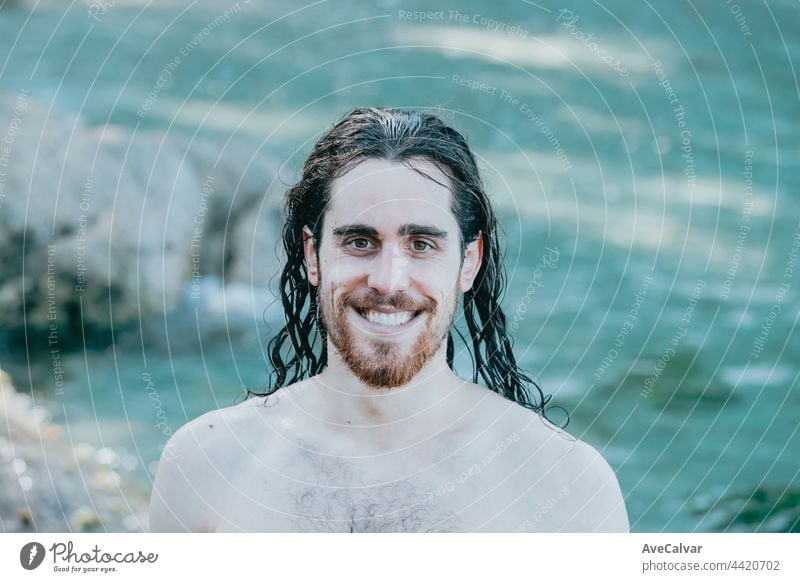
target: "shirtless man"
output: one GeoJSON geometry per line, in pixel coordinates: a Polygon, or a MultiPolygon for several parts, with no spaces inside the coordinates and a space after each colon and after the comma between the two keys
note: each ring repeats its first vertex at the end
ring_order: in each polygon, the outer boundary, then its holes
{"type": "Polygon", "coordinates": [[[151,499],[150,518],[152,531],[397,532],[628,531],[628,520],[618,483],[610,467],[594,449],[546,420],[547,399],[515,363],[499,302],[504,280],[495,219],[471,152],[463,137],[434,116],[411,111],[359,107],[322,137],[306,160],[302,180],[287,192],[283,245],[288,257],[280,280],[287,325],[270,342],[269,356],[276,375],[269,390],[234,406],[206,413],[175,432],[160,462],[151,499]],[[451,369],[455,351],[451,331],[457,315],[466,323],[475,370],[472,383],[457,376],[451,369]]]}

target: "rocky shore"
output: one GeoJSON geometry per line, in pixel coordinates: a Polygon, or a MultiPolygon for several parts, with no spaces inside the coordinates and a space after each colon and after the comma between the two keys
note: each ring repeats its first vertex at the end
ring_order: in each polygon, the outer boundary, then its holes
{"type": "Polygon", "coordinates": [[[126,345],[129,330],[150,349],[159,349],[167,320],[175,324],[169,331],[185,330],[173,353],[188,349],[195,327],[195,308],[221,314],[210,333],[237,334],[227,328],[237,309],[250,314],[250,324],[260,321],[262,295],[251,290],[268,288],[277,270],[276,242],[283,194],[288,176],[280,176],[278,162],[257,143],[237,136],[217,138],[112,125],[92,126],[80,118],[42,103],[32,91],[0,92],[0,221],[0,358],[6,359],[6,372],[0,371],[0,532],[146,531],[149,493],[133,486],[127,475],[142,470],[143,460],[121,449],[99,447],[76,441],[67,426],[55,424],[52,413],[61,418],[60,402],[51,399],[68,379],[60,357],[72,350],[96,350],[113,344],[126,345]],[[13,367],[19,354],[51,365],[48,378],[26,377],[25,367],[13,367]],[[8,373],[16,374],[17,391],[8,373]]]}
{"type": "Polygon", "coordinates": [[[68,429],[52,423],[50,411],[35,403],[30,395],[16,391],[8,374],[0,370],[0,532],[138,532],[147,530],[148,493],[131,486],[126,476],[132,464],[130,459],[122,458],[110,449],[96,449],[88,444],[71,442],[68,429]]]}

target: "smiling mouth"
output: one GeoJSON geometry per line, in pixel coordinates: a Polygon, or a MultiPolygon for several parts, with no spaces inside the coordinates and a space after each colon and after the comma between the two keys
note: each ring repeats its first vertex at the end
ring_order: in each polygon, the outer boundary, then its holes
{"type": "Polygon", "coordinates": [[[420,315],[421,311],[400,311],[389,313],[373,310],[365,310],[354,308],[355,311],[364,319],[373,324],[389,328],[401,328],[406,326],[412,321],[420,315]]]}

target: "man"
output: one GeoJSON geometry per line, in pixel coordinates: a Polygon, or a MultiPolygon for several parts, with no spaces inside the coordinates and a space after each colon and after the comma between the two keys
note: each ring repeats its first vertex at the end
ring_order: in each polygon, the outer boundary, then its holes
{"type": "Polygon", "coordinates": [[[619,487],[610,467],[594,449],[568,435],[545,420],[546,399],[535,385],[538,401],[528,391],[529,378],[516,366],[499,301],[504,283],[496,220],[468,145],[460,134],[434,116],[411,111],[359,107],[322,136],[306,160],[301,181],[287,192],[283,246],[288,258],[279,283],[287,323],[270,343],[269,354],[276,375],[269,391],[234,406],[206,414],[182,427],[171,439],[159,466],[151,502],[151,528],[155,531],[383,532],[474,531],[628,531],[628,521],[619,487]],[[470,338],[469,347],[476,368],[471,383],[452,372],[455,348],[451,333],[460,300],[470,338]]]}

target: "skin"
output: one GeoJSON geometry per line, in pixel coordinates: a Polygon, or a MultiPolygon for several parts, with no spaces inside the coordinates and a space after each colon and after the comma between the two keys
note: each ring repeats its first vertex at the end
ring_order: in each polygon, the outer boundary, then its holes
{"type": "MultiPolygon", "coordinates": [[[[468,243],[463,251],[449,190],[401,163],[368,159],[334,181],[320,241],[306,228],[304,249],[309,282],[318,288],[322,315],[329,334],[328,366],[321,374],[278,391],[275,395],[207,413],[177,430],[162,454],[151,500],[151,530],[159,531],[628,531],[628,520],[618,483],[610,467],[593,448],[551,425],[535,413],[455,375],[446,364],[446,340],[461,294],[471,288],[483,258],[482,237],[468,243]],[[362,315],[366,307],[387,313],[409,311],[416,316],[400,328],[371,323],[362,315]],[[376,385],[376,378],[403,380],[397,385],[376,385]]],[[[432,163],[417,159],[411,164],[445,185],[448,180],[432,163]]]]}

